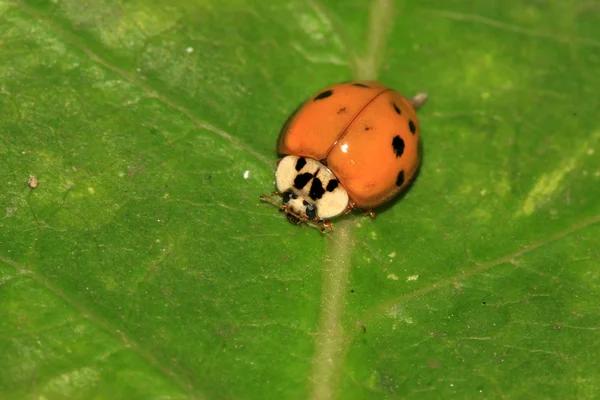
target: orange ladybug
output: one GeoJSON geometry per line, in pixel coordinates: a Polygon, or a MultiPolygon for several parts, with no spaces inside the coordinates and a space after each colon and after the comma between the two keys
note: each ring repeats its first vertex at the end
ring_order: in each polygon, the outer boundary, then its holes
{"type": "Polygon", "coordinates": [[[330,219],[346,213],[355,208],[360,208],[374,217],[372,209],[394,198],[409,184],[416,174],[421,160],[420,147],[420,131],[416,111],[428,98],[423,92],[408,100],[396,91],[374,81],[356,81],[330,86],[310,98],[288,121],[281,132],[278,143],[278,151],[283,157],[278,160],[276,176],[277,193],[284,200],[280,203],[270,196],[260,195],[262,199],[277,205],[292,223],[311,223],[323,230],[327,227],[332,230],[330,219]]]}

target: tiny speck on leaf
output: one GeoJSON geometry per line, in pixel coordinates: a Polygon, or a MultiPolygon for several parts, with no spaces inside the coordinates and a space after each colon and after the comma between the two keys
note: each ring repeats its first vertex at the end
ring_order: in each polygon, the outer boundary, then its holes
{"type": "Polygon", "coordinates": [[[39,181],[37,177],[33,175],[30,175],[28,180],[27,183],[30,188],[33,189],[37,188],[39,181]]]}

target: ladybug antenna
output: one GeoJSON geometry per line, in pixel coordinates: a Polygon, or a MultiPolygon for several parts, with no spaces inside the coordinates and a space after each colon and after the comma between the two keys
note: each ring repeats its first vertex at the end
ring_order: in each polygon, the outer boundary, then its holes
{"type": "Polygon", "coordinates": [[[273,192],[270,196],[262,194],[260,195],[260,199],[263,201],[267,202],[279,208],[281,205],[281,204],[278,200],[273,197],[275,195],[279,193],[277,192],[273,192]]]}

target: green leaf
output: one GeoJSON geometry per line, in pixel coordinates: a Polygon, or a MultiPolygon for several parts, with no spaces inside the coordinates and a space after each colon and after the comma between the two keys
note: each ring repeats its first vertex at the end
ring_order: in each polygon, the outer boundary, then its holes
{"type": "Polygon", "coordinates": [[[0,96],[0,391],[2,399],[176,399],[595,398],[600,382],[597,355],[600,344],[600,125],[600,12],[590,1],[441,1],[205,1],[24,0],[1,3],[0,96]],[[278,132],[289,114],[305,99],[329,84],[357,78],[377,79],[407,95],[426,90],[431,99],[419,113],[425,152],[421,174],[407,195],[379,210],[374,221],[358,212],[334,221],[334,234],[289,224],[276,208],[259,201],[259,194],[272,192],[278,132]],[[36,188],[27,185],[30,174],[39,180],[36,188]]]}

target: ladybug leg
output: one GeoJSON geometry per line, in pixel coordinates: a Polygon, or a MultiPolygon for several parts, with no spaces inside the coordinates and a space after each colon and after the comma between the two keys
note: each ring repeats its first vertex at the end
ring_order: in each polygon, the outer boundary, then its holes
{"type": "Polygon", "coordinates": [[[355,207],[355,203],[352,201],[350,201],[346,207],[342,214],[346,214],[352,211],[355,207]]]}
{"type": "Polygon", "coordinates": [[[374,219],[376,215],[375,214],[371,209],[367,209],[363,210],[365,213],[366,214],[372,218],[373,219],[374,219]]]}
{"type": "Polygon", "coordinates": [[[318,220],[310,220],[307,218],[303,218],[303,222],[307,223],[306,224],[314,226],[320,229],[322,233],[325,229],[322,222],[318,220]]]}
{"type": "Polygon", "coordinates": [[[281,207],[281,203],[273,197],[278,192],[273,192],[270,196],[262,194],[260,195],[260,199],[269,203],[279,208],[281,207]]]}
{"type": "Polygon", "coordinates": [[[312,225],[320,229],[322,231],[320,232],[325,232],[326,228],[328,228],[333,233],[333,229],[331,221],[327,220],[310,220],[306,218],[303,218],[302,221],[310,225],[312,225]]]}
{"type": "Polygon", "coordinates": [[[415,110],[416,110],[423,106],[426,102],[429,96],[425,93],[419,93],[409,99],[410,104],[412,105],[415,110]]]}

